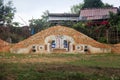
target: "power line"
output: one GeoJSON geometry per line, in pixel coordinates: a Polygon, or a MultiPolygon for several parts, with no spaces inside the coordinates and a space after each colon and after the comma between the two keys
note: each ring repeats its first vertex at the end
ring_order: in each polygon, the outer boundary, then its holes
{"type": "Polygon", "coordinates": [[[27,23],[21,16],[17,16],[25,23],[26,26],[27,24],[27,23]]]}

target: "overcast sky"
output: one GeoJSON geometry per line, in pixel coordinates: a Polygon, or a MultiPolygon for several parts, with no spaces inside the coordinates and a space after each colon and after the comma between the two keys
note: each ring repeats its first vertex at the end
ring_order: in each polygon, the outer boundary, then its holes
{"type": "MultiPolygon", "coordinates": [[[[76,4],[81,3],[84,1],[82,0],[12,0],[14,5],[14,7],[16,7],[17,12],[16,12],[14,20],[15,21],[19,22],[24,25],[28,25],[28,20],[33,19],[31,18],[36,19],[41,18],[41,16],[45,10],[49,10],[50,13],[59,13],[70,12],[70,10],[71,6],[76,4]]],[[[108,3],[114,5],[116,7],[120,6],[120,0],[101,0],[105,3],[108,3]]],[[[4,1],[8,1],[10,0],[6,0],[4,1]]]]}

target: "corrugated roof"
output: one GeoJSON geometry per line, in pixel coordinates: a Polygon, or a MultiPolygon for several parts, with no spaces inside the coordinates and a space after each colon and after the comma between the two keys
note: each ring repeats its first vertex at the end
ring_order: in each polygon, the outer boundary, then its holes
{"type": "Polygon", "coordinates": [[[115,7],[116,8],[95,8],[89,9],[87,8],[80,11],[80,18],[86,20],[90,20],[101,19],[105,19],[109,18],[109,12],[112,12],[116,14],[118,11],[119,10],[115,7]]]}

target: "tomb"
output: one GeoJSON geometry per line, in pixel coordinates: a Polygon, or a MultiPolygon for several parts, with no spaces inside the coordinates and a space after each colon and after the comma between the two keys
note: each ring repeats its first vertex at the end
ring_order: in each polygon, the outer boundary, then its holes
{"type": "Polygon", "coordinates": [[[25,40],[18,43],[13,46],[10,50],[12,53],[39,53],[37,54],[42,53],[42,54],[47,53],[74,53],[72,54],[77,53],[86,54],[103,53],[110,53],[111,51],[111,47],[105,44],[100,43],[85,35],[84,34],[77,31],[71,28],[63,26],[53,26],[34,35],[25,40]]]}

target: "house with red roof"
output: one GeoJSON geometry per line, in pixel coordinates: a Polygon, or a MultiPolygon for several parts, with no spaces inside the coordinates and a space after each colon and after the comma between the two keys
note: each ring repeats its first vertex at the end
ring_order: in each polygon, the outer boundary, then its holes
{"type": "Polygon", "coordinates": [[[80,13],[79,20],[105,20],[109,18],[110,16],[109,15],[111,11],[112,13],[117,14],[118,12],[118,8],[117,7],[113,7],[111,8],[87,8],[80,10],[80,13]]]}
{"type": "Polygon", "coordinates": [[[61,21],[72,21],[76,22],[81,21],[96,21],[103,20],[101,21],[106,20],[110,17],[109,14],[111,12],[115,14],[117,14],[119,9],[116,7],[110,7],[108,8],[87,8],[81,9],[79,14],[75,14],[65,13],[49,13],[48,18],[48,22],[55,23],[59,23],[61,21]]]}

